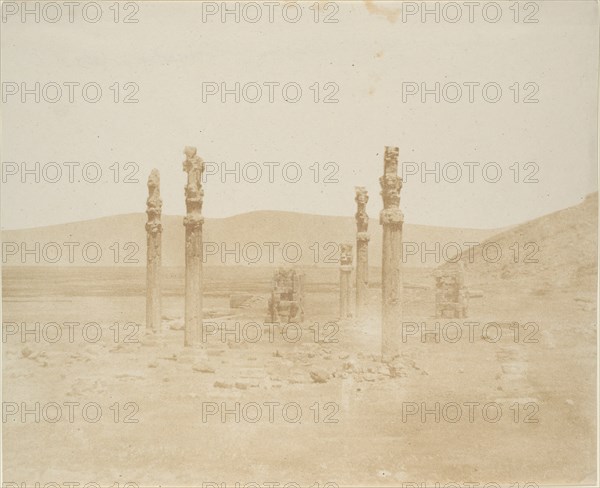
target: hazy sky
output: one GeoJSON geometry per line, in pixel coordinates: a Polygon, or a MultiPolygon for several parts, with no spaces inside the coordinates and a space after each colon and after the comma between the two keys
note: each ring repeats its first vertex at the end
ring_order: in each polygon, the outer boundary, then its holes
{"type": "MultiPolygon", "coordinates": [[[[406,177],[401,204],[407,223],[486,228],[505,227],[578,203],[587,194],[597,190],[598,4],[591,1],[538,1],[534,6],[500,1],[502,17],[495,23],[485,20],[479,7],[469,23],[467,6],[458,2],[463,17],[451,24],[457,10],[440,11],[440,22],[408,13],[410,8],[422,8],[421,2],[346,2],[322,6],[316,23],[314,2],[301,2],[302,16],[296,23],[283,19],[283,1],[274,7],[272,24],[267,4],[257,2],[263,18],[251,24],[257,12],[254,6],[242,11],[239,24],[230,14],[222,23],[220,13],[203,19],[203,12],[222,8],[221,2],[203,6],[198,1],[137,3],[136,23],[113,22],[112,2],[102,3],[102,17],[97,24],[85,21],[79,8],[70,24],[66,6],[58,23],[11,15],[2,22],[2,92],[8,97],[2,111],[2,218],[2,228],[25,228],[145,210],[146,180],[152,167],[160,170],[164,214],[184,214],[183,147],[194,144],[203,160],[234,168],[239,161],[241,173],[258,181],[235,181],[232,173],[223,184],[220,174],[206,176],[204,216],[223,217],[254,210],[273,209],[331,215],[354,215],[354,185],[366,186],[370,194],[368,214],[375,218],[382,207],[378,179],[382,173],[384,145],[400,147],[400,162],[426,163],[431,170],[438,161],[441,174],[455,179],[457,164],[464,172],[459,182],[435,181],[432,173],[424,184],[419,174],[406,177]],[[246,90],[238,104],[230,94],[224,104],[218,95],[203,100],[203,83],[225,83],[232,89],[237,81],[246,90]],[[419,94],[403,99],[403,84],[420,88],[422,82],[451,98],[456,96],[456,83],[463,89],[462,97],[454,104],[429,94],[423,104],[419,94]],[[37,81],[46,98],[57,97],[53,82],[62,86],[62,97],[55,103],[5,94],[24,83],[31,89],[37,81]],[[85,102],[80,89],[85,83],[98,83],[103,94],[97,103],[85,102]],[[21,183],[20,163],[45,167],[39,184],[30,175],[21,183]],[[285,102],[281,86],[295,82],[303,90],[298,102],[285,102]],[[503,92],[496,104],[484,100],[481,86],[490,83],[490,99],[499,85],[503,92]],[[121,100],[137,86],[136,103],[114,103],[116,82],[121,100]],[[94,167],[103,169],[98,183],[85,182],[80,167],[89,162],[87,179],[95,179],[94,167]],[[485,176],[494,180],[497,166],[503,171],[498,183],[485,182],[482,167],[489,162],[485,176]],[[298,182],[286,182],[281,168],[288,162],[286,179],[295,180],[298,165],[303,171],[298,182]],[[317,85],[320,99],[329,94],[339,103],[314,102],[317,85]],[[253,104],[243,98],[256,97],[255,83],[262,87],[262,98],[253,104]],[[78,82],[71,104],[65,82],[78,82]],[[65,162],[78,162],[72,183],[65,162]],[[55,167],[47,162],[56,162],[64,172],[55,184],[55,167]],[[265,82],[276,82],[272,104],[265,82]],[[473,103],[469,102],[468,84],[476,83],[473,103]],[[465,163],[475,162],[472,183],[465,163]],[[269,182],[268,164],[273,163],[275,182],[269,182]],[[139,183],[122,182],[130,172],[139,183]],[[264,170],[261,179],[255,174],[256,165],[264,170]],[[539,103],[522,103],[526,95],[539,103]],[[327,14],[338,23],[323,23],[327,14]],[[538,23],[523,23],[527,15],[538,23]],[[518,6],[519,22],[513,20],[518,6]]],[[[294,6],[284,10],[290,20],[297,14],[294,6]]],[[[120,22],[133,9],[120,11],[120,22]]],[[[493,20],[494,7],[485,12],[493,20]]],[[[286,93],[295,97],[294,85],[286,93]]],[[[57,15],[48,9],[46,18],[57,15]]]]}

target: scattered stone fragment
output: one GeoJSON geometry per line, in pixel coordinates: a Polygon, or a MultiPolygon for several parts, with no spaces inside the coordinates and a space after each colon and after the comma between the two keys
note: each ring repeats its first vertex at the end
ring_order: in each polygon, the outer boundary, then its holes
{"type": "Polygon", "coordinates": [[[247,389],[249,385],[247,383],[241,382],[236,382],[235,384],[235,388],[242,390],[246,390],[247,389]]]}
{"type": "Polygon", "coordinates": [[[312,370],[314,371],[310,371],[310,376],[312,380],[316,383],[326,383],[330,376],[326,371],[322,370],[312,370]]]}
{"type": "MultiPolygon", "coordinates": [[[[84,355],[82,352],[78,352],[74,354],[72,354],[68,357],[76,361],[83,361],[87,362],[91,359],[88,355],[84,355]]],[[[34,354],[29,357],[31,359],[36,359],[38,355],[34,354]]],[[[72,361],[68,362],[71,363],[72,361]]]]}
{"type": "Polygon", "coordinates": [[[233,388],[233,386],[232,384],[220,381],[214,381],[216,382],[212,385],[216,388],[220,388],[229,389],[233,388]]]}
{"type": "Polygon", "coordinates": [[[176,361],[177,360],[177,356],[176,354],[172,354],[172,356],[165,356],[158,358],[160,359],[176,361]]]}
{"type": "Polygon", "coordinates": [[[223,354],[224,350],[218,349],[208,349],[206,352],[207,356],[218,356],[222,354],[223,354]]]}
{"type": "Polygon", "coordinates": [[[154,360],[156,361],[151,361],[148,365],[149,368],[157,368],[159,364],[158,361],[154,360]]]}
{"type": "Polygon", "coordinates": [[[115,378],[119,379],[132,380],[139,380],[144,379],[144,376],[142,376],[137,374],[121,373],[123,374],[119,374],[115,375],[115,378]]]}
{"type": "Polygon", "coordinates": [[[177,330],[175,331],[184,330],[185,326],[184,321],[181,319],[173,321],[169,324],[169,328],[172,330],[177,330]]]}
{"type": "Polygon", "coordinates": [[[288,383],[293,384],[301,384],[306,383],[306,378],[303,373],[298,372],[296,373],[295,373],[289,378],[288,383]]]}
{"type": "Polygon", "coordinates": [[[348,361],[343,364],[343,369],[348,372],[353,373],[360,373],[364,370],[362,368],[358,366],[356,362],[352,360],[348,361]]]}
{"type": "Polygon", "coordinates": [[[215,373],[214,369],[208,365],[204,364],[194,364],[192,367],[193,370],[198,372],[205,373],[215,373]]]}
{"type": "Polygon", "coordinates": [[[398,377],[405,377],[406,373],[403,365],[400,361],[396,359],[387,364],[390,376],[393,378],[398,377]]]}

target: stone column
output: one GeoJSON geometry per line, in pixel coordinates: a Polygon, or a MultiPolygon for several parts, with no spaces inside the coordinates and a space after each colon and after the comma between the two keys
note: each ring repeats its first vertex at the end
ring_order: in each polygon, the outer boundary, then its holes
{"type": "Polygon", "coordinates": [[[160,277],[161,269],[161,242],[162,226],[161,221],[162,201],[160,197],[160,176],[157,169],[153,169],[148,179],[147,183],[149,195],[146,202],[147,206],[147,222],[145,226],[147,234],[147,268],[146,291],[146,331],[159,332],[161,328],[161,281],[160,277]]]}
{"type": "Polygon", "coordinates": [[[381,192],[384,207],[380,214],[380,223],[383,227],[382,272],[382,361],[390,361],[399,354],[399,335],[402,319],[402,278],[401,271],[402,249],[402,229],[404,217],[399,208],[402,179],[398,175],[398,147],[386,147],[384,159],[384,175],[380,178],[381,192]]]}
{"type": "Polygon", "coordinates": [[[352,261],[352,244],[340,244],[341,255],[340,256],[340,319],[342,320],[351,316],[350,308],[351,298],[351,283],[352,261]]]}
{"type": "Polygon", "coordinates": [[[370,237],[368,233],[368,226],[369,220],[366,211],[366,205],[369,199],[367,190],[363,187],[355,187],[356,195],[355,200],[357,204],[357,211],[355,217],[357,226],[356,247],[356,318],[364,318],[368,300],[368,245],[370,237]]]}
{"type": "Polygon", "coordinates": [[[183,169],[187,174],[187,183],[185,187],[186,207],[187,213],[184,219],[185,233],[185,324],[184,346],[200,346],[202,339],[202,271],[203,249],[202,230],[203,218],[202,214],[203,192],[201,180],[204,169],[204,164],[201,158],[197,156],[195,147],[185,147],[186,159],[183,164],[183,169]]]}

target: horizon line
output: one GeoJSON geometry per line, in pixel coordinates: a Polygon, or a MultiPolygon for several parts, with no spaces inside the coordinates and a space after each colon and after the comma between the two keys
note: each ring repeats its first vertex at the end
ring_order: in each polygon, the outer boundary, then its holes
{"type": "MultiPolygon", "coordinates": [[[[130,216],[144,215],[145,211],[140,212],[132,212],[94,217],[81,220],[76,220],[34,227],[12,228],[0,228],[0,232],[21,231],[41,229],[58,226],[88,222],[119,217],[130,216]]],[[[331,215],[308,213],[284,210],[255,210],[223,217],[205,217],[205,220],[224,220],[260,213],[280,213],[291,214],[314,217],[333,218],[343,218],[354,219],[354,215],[331,215]]],[[[414,223],[405,221],[404,223],[413,226],[431,227],[440,228],[489,231],[496,230],[506,230],[521,224],[514,224],[502,227],[490,227],[486,228],[478,227],[462,227],[439,225],[414,223]]],[[[184,218],[186,214],[162,214],[161,218],[168,217],[173,217],[184,218]]],[[[378,221],[379,217],[369,217],[369,221],[378,221]]]]}
{"type": "MultiPolygon", "coordinates": [[[[599,193],[596,191],[586,195],[580,203],[547,213],[535,218],[523,221],[522,222],[501,227],[462,227],[438,225],[414,223],[405,221],[404,224],[426,227],[472,230],[493,231],[504,231],[509,229],[544,217],[582,204],[589,198],[599,193]]],[[[205,220],[222,220],[260,213],[283,213],[315,217],[336,218],[346,218],[353,219],[354,215],[329,215],[299,212],[298,211],[266,209],[254,210],[224,217],[205,217],[205,220]]],[[[82,220],[76,220],[34,227],[12,228],[6,228],[0,227],[0,232],[21,231],[40,229],[57,226],[81,223],[132,215],[144,215],[146,211],[141,211],[95,217],[82,220]]],[[[162,217],[175,217],[184,218],[185,214],[162,214],[162,217]]],[[[373,220],[377,221],[379,217],[369,217],[369,221],[373,220]]]]}

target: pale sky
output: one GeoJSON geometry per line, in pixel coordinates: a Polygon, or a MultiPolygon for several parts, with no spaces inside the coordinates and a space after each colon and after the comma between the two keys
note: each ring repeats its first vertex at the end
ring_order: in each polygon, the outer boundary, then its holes
{"type": "Polygon", "coordinates": [[[231,174],[224,184],[218,175],[206,176],[204,216],[223,217],[255,210],[271,209],[330,215],[354,215],[354,186],[366,186],[370,194],[367,212],[375,218],[382,207],[378,179],[382,174],[384,145],[400,147],[400,162],[426,162],[431,169],[437,160],[454,177],[453,162],[464,168],[460,182],[422,182],[419,175],[406,177],[400,205],[409,223],[491,229],[515,224],[579,203],[585,195],[597,190],[598,4],[594,1],[538,1],[537,23],[514,22],[513,2],[500,2],[503,17],[496,23],[486,22],[477,10],[473,22],[420,21],[418,15],[394,20],[384,13],[402,8],[402,2],[342,2],[337,13],[330,6],[328,11],[338,23],[314,22],[313,2],[302,2],[302,18],[296,23],[286,22],[277,6],[272,24],[265,19],[269,8],[260,2],[263,20],[220,23],[218,14],[204,21],[200,2],[138,2],[137,23],[113,23],[110,2],[103,4],[103,18],[97,23],[88,23],[76,11],[74,22],[21,21],[18,13],[2,23],[2,82],[11,86],[57,83],[65,88],[57,103],[35,102],[32,95],[22,104],[20,94],[9,96],[2,109],[2,196],[2,227],[10,230],[145,211],[146,181],[152,167],[160,170],[164,214],[184,214],[184,146],[194,145],[204,160],[234,167],[236,161],[254,178],[256,163],[264,169],[259,182],[235,182],[231,174]],[[203,83],[236,84],[279,82],[270,104],[266,87],[258,103],[202,97],[203,83]],[[433,88],[438,81],[453,97],[453,82],[463,87],[463,97],[456,103],[402,96],[402,83],[423,83],[433,88]],[[23,182],[13,173],[24,161],[33,169],[35,162],[61,164],[64,176],[57,182],[23,182]],[[76,169],[76,182],[69,182],[66,162],[97,163],[103,172],[99,183],[86,183],[76,169]],[[71,104],[64,82],[97,83],[104,89],[99,103],[85,103],[78,88],[71,104]],[[120,84],[120,97],[131,91],[123,86],[130,81],[138,86],[137,103],[113,103],[114,83],[120,84]],[[297,104],[284,101],[280,86],[292,82],[300,85],[303,94],[297,104]],[[297,183],[285,182],[280,168],[291,161],[302,167],[302,176],[297,183]],[[491,161],[503,169],[499,183],[486,183],[480,168],[491,161]],[[496,82],[503,90],[497,104],[484,101],[480,86],[496,82]],[[113,183],[117,166],[120,180],[136,166],[124,167],[127,162],[137,162],[139,183],[113,183]],[[321,98],[337,86],[336,103],[314,103],[315,82],[319,84],[321,98]],[[471,104],[465,83],[480,82],[471,104]],[[478,162],[471,184],[464,162],[478,162]],[[269,183],[267,162],[276,162],[274,183],[269,183]],[[322,182],[336,167],[340,168],[331,184],[322,182]],[[538,103],[522,103],[522,98],[531,92],[538,103]],[[532,172],[537,182],[521,182],[532,172]],[[514,102],[516,82],[519,87],[519,103],[514,102]],[[518,165],[520,183],[514,182],[518,165]]]}

